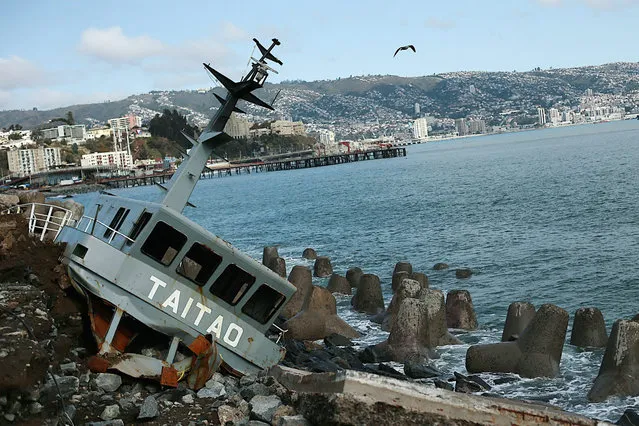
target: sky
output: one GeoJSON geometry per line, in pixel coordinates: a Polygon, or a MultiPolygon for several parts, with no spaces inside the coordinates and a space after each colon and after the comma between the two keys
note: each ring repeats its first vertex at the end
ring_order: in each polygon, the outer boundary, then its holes
{"type": "Polygon", "coordinates": [[[0,20],[0,110],[37,108],[41,110],[77,104],[108,101],[150,91],[206,88],[216,85],[203,69],[202,62],[210,63],[236,81],[246,72],[248,59],[253,51],[252,37],[258,37],[267,47],[274,36],[282,42],[274,52],[285,64],[268,81],[299,80],[311,81],[370,74],[418,76],[457,71],[527,71],[539,66],[543,69],[639,61],[638,37],[634,31],[639,19],[639,0],[375,0],[267,1],[239,0],[151,1],[3,0],[0,20]],[[396,47],[413,44],[417,51],[402,51],[393,57],[396,47]]]}

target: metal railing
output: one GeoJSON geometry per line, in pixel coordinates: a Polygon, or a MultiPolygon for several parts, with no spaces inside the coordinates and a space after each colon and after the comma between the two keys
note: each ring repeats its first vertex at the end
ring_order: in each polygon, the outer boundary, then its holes
{"type": "Polygon", "coordinates": [[[107,242],[111,244],[116,235],[122,236],[123,238],[131,244],[132,244],[136,241],[126,235],[113,228],[106,224],[94,218],[89,216],[83,215],[81,219],[77,223],[75,227],[81,231],[84,226],[83,232],[95,235],[94,233],[95,225],[99,225],[109,231],[110,231],[110,236],[107,242]],[[84,222],[86,218],[86,226],[83,225],[83,220],[84,222]]]}
{"type": "Polygon", "coordinates": [[[74,226],[75,222],[72,217],[74,212],[56,205],[39,203],[30,203],[11,207],[1,212],[0,214],[22,214],[27,218],[29,234],[38,238],[43,241],[48,233],[53,234],[51,239],[55,240],[62,229],[66,225],[74,226]],[[62,217],[56,213],[65,213],[62,217]]]}

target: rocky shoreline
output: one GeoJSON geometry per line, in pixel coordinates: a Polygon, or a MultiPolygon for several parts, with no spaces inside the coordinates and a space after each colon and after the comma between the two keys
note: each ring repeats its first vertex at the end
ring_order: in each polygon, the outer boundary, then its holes
{"type": "MultiPolygon", "coordinates": [[[[66,272],[58,262],[63,248],[46,241],[38,241],[28,236],[26,220],[18,215],[0,215],[0,385],[0,424],[57,424],[121,425],[142,422],[155,425],[241,424],[254,425],[358,424],[355,417],[351,420],[338,413],[319,415],[318,407],[340,407],[334,398],[296,390],[279,382],[270,372],[240,378],[216,372],[199,391],[190,390],[183,381],[175,388],[164,388],[154,381],[135,379],[123,375],[90,372],[89,364],[96,347],[88,327],[85,303],[70,285],[66,272]]],[[[470,294],[462,290],[448,293],[445,298],[441,291],[429,288],[428,278],[405,262],[398,262],[393,275],[394,297],[389,306],[384,306],[379,279],[354,267],[343,276],[333,273],[329,259],[309,249],[303,256],[317,259],[314,269],[294,266],[288,278],[299,290],[284,311],[282,322],[287,331],[283,343],[287,351],[281,365],[312,373],[329,374],[352,371],[434,389],[489,396],[491,388],[499,380],[519,380],[511,375],[498,379],[482,377],[480,368],[472,375],[457,373],[449,378],[429,366],[428,359],[436,345],[456,343],[448,328],[472,329],[478,327],[470,294]],[[355,349],[350,340],[360,335],[337,316],[333,292],[354,294],[353,309],[367,313],[391,333],[387,342],[360,350],[355,349]],[[329,289],[312,285],[312,275],[330,278],[329,289]],[[403,363],[403,371],[392,368],[390,361],[403,363]]],[[[565,315],[558,308],[542,307],[536,312],[527,305],[512,304],[504,332],[504,344],[526,342],[524,330],[540,311],[555,324],[565,315]]],[[[585,311],[579,315],[585,331],[574,339],[590,337],[601,344],[602,337],[597,312],[585,311]]],[[[286,277],[286,265],[272,246],[264,249],[263,263],[286,277]]],[[[397,407],[381,404],[377,414],[366,418],[384,425],[397,407]]],[[[637,424],[637,411],[628,410],[619,424],[637,424]]],[[[439,424],[465,424],[452,419],[438,419],[439,424]]],[[[471,270],[459,270],[460,280],[471,275],[471,270]]],[[[548,349],[558,365],[556,347],[548,349]]],[[[616,328],[635,330],[625,322],[616,328]]],[[[542,352],[535,349],[521,354],[542,352]]],[[[628,369],[635,365],[627,361],[628,369]]]]}

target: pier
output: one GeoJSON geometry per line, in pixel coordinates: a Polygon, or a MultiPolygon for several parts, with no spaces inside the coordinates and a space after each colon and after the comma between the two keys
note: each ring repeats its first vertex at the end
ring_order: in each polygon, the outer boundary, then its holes
{"type": "MultiPolygon", "coordinates": [[[[256,160],[240,163],[232,163],[229,167],[217,168],[205,168],[199,178],[210,178],[255,173],[288,170],[293,170],[349,163],[361,161],[402,157],[406,157],[406,148],[402,147],[389,148],[360,152],[293,159],[287,159],[267,162],[256,160]]],[[[125,176],[101,179],[97,182],[114,188],[124,188],[156,184],[163,185],[168,182],[173,174],[173,171],[136,176],[125,176]]]]}

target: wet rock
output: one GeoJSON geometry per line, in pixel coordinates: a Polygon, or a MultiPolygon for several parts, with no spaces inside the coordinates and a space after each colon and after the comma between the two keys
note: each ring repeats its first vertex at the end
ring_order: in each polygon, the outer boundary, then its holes
{"type": "Polygon", "coordinates": [[[313,275],[316,277],[328,277],[333,273],[333,269],[329,257],[325,256],[318,256],[315,261],[313,271],[313,275]]]}
{"type": "Polygon", "coordinates": [[[301,415],[294,416],[286,416],[280,417],[278,422],[275,426],[308,426],[312,425],[301,415]]]}
{"type": "Polygon", "coordinates": [[[286,276],[286,264],[285,259],[284,259],[280,257],[276,257],[278,258],[271,259],[267,267],[280,276],[285,278],[286,276]]]}
{"type": "Polygon", "coordinates": [[[454,372],[455,380],[456,380],[455,389],[456,392],[467,393],[471,393],[485,391],[491,389],[491,386],[478,376],[473,375],[467,376],[461,374],[457,372],[454,372]]]}
{"type": "Polygon", "coordinates": [[[437,263],[433,266],[433,270],[444,270],[449,268],[449,265],[445,263],[437,263]]]}
{"type": "MultiPolygon", "coordinates": [[[[148,396],[141,405],[139,414],[137,418],[140,420],[151,419],[157,417],[159,413],[158,405],[156,399],[152,396],[148,396]]],[[[193,397],[190,394],[191,400],[193,397]]]]}
{"type": "Polygon", "coordinates": [[[466,279],[471,277],[472,276],[472,272],[471,269],[467,268],[459,268],[461,269],[456,269],[455,274],[457,279],[466,279]]]}
{"type": "Polygon", "coordinates": [[[276,410],[282,403],[280,399],[276,396],[271,395],[269,396],[263,396],[259,395],[254,397],[249,401],[251,406],[251,417],[264,422],[270,423],[276,410]]]}
{"type": "Polygon", "coordinates": [[[384,310],[384,302],[379,277],[373,274],[364,274],[362,276],[356,293],[352,300],[352,302],[354,309],[360,312],[365,312],[369,314],[376,314],[384,310]]]}
{"type": "Polygon", "coordinates": [[[501,341],[504,342],[516,340],[513,336],[519,337],[524,330],[528,325],[535,315],[535,307],[531,303],[525,302],[512,302],[509,306],[501,341]]]}
{"type": "Polygon", "coordinates": [[[441,374],[438,370],[423,363],[419,363],[410,361],[407,361],[404,365],[404,372],[407,377],[415,379],[420,379],[437,377],[441,375],[441,374]]]}
{"type": "Polygon", "coordinates": [[[347,279],[339,275],[340,274],[333,273],[330,278],[327,287],[328,290],[333,293],[347,294],[350,295],[351,293],[351,286],[347,279]]]}
{"type": "Polygon", "coordinates": [[[575,314],[570,344],[581,347],[605,347],[608,339],[604,319],[600,310],[596,308],[579,308],[575,314]]]}
{"type": "Polygon", "coordinates": [[[519,380],[519,378],[518,377],[514,377],[510,376],[512,377],[500,377],[493,380],[494,385],[498,385],[502,384],[511,383],[519,380]]]}
{"type": "Polygon", "coordinates": [[[559,307],[549,304],[541,305],[539,310],[517,341],[483,345],[474,345],[469,348],[466,355],[466,370],[472,373],[481,372],[494,372],[515,373],[527,378],[538,377],[555,377],[558,373],[568,321],[568,313],[559,307]]]}
{"type": "Polygon", "coordinates": [[[621,418],[614,424],[621,426],[639,426],[639,412],[634,409],[626,409],[621,418]]]}
{"type": "Polygon", "coordinates": [[[334,333],[333,333],[328,336],[324,338],[324,342],[327,347],[338,346],[351,346],[353,345],[352,341],[348,338],[344,336],[334,333]]]}
{"type": "Polygon", "coordinates": [[[358,267],[354,267],[349,269],[346,273],[346,278],[350,284],[352,289],[353,288],[357,288],[359,284],[361,277],[363,273],[362,269],[358,267]]]}
{"type": "Polygon", "coordinates": [[[302,256],[305,259],[314,260],[317,258],[317,254],[315,250],[312,248],[307,248],[305,249],[304,250],[302,256]]]}
{"type": "Polygon", "coordinates": [[[263,257],[262,264],[268,267],[275,259],[279,258],[278,248],[275,246],[265,246],[263,250],[263,257]]]}
{"type": "Polygon", "coordinates": [[[106,406],[100,415],[101,420],[112,420],[119,416],[120,414],[120,410],[118,405],[114,404],[115,405],[110,405],[106,406]]]}
{"type": "Polygon", "coordinates": [[[436,388],[437,387],[438,388],[447,390],[452,391],[454,390],[454,386],[450,383],[439,379],[435,379],[433,382],[436,388]]]}
{"type": "Polygon", "coordinates": [[[222,383],[209,380],[206,384],[206,387],[200,389],[197,393],[197,398],[219,398],[225,396],[227,393],[224,384],[222,383]]]}
{"type": "Polygon", "coordinates": [[[412,264],[408,262],[402,261],[398,262],[397,262],[394,268],[393,275],[396,273],[401,272],[406,272],[410,275],[413,271],[412,264]]]}
{"type": "Polygon", "coordinates": [[[475,330],[477,327],[477,321],[471,296],[469,292],[465,290],[452,290],[448,292],[446,299],[446,316],[447,326],[451,328],[469,330],[475,330]]]}
{"type": "Polygon", "coordinates": [[[367,347],[361,352],[358,355],[359,360],[363,363],[370,363],[387,362],[392,360],[391,354],[389,353],[386,345],[382,346],[377,345],[373,346],[367,347]]]}
{"type": "Polygon", "coordinates": [[[598,375],[588,395],[589,402],[601,402],[614,395],[627,396],[634,396],[639,395],[639,322],[624,320],[617,320],[613,325],[598,375]]]}
{"type": "Polygon", "coordinates": [[[311,296],[313,290],[312,277],[310,269],[304,266],[297,265],[293,267],[290,274],[289,273],[288,281],[295,286],[297,290],[290,300],[284,307],[281,313],[282,316],[287,319],[291,318],[300,312],[311,296]]]}
{"type": "Polygon", "coordinates": [[[95,381],[96,385],[101,389],[107,392],[114,392],[119,388],[122,383],[122,379],[119,375],[108,373],[100,373],[96,376],[95,381]]]}

